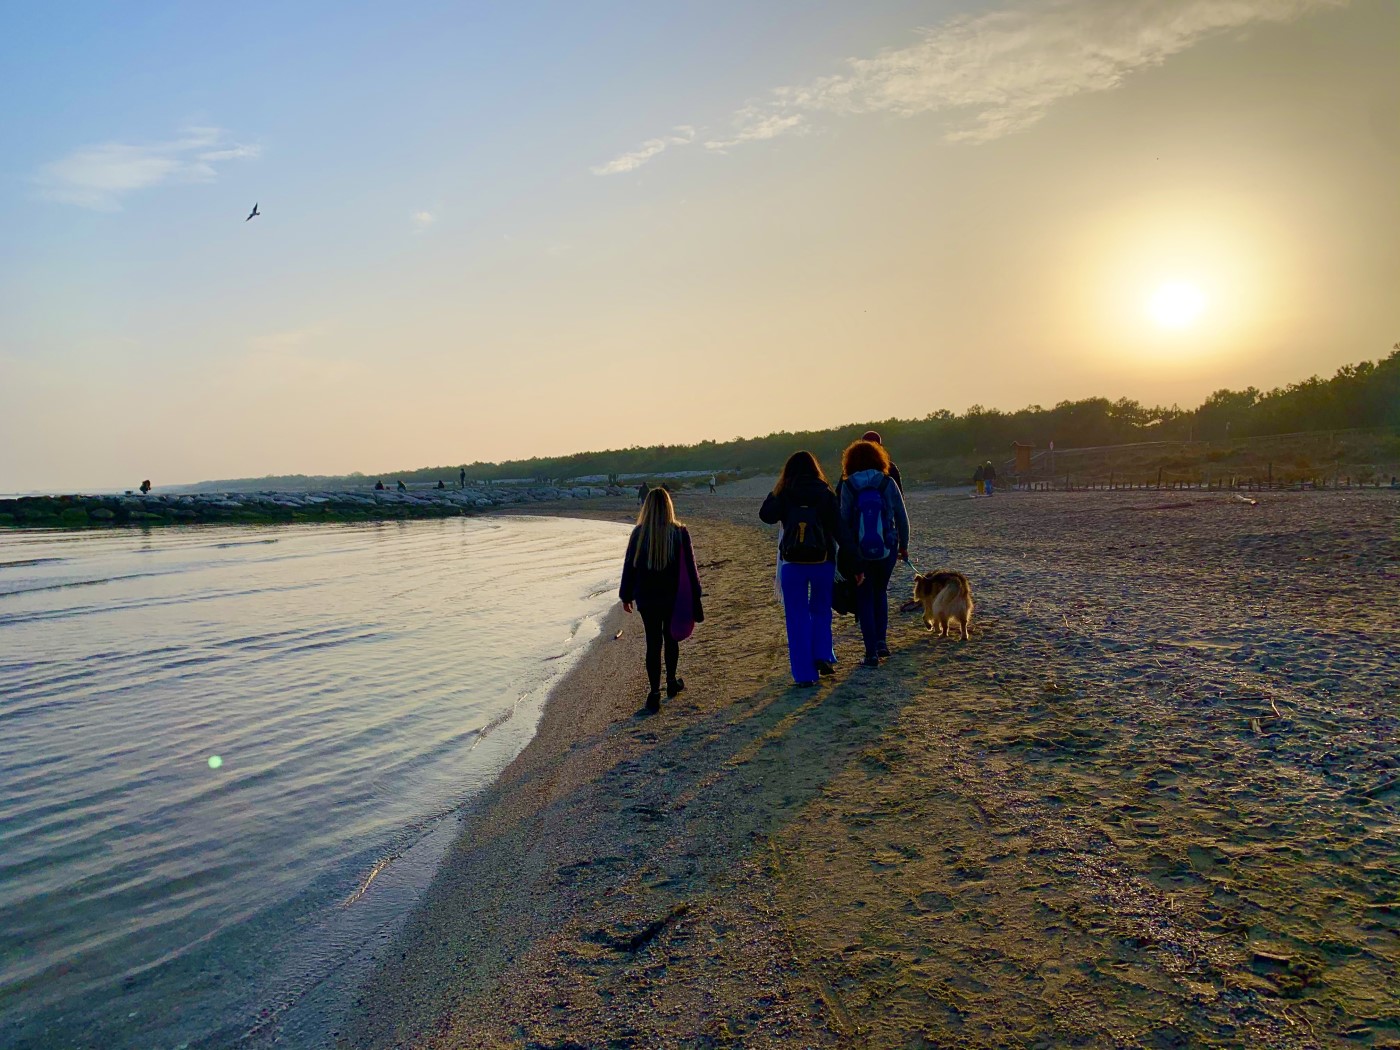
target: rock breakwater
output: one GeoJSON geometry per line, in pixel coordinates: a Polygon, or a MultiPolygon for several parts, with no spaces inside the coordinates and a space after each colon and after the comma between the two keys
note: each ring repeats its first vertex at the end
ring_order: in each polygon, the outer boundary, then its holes
{"type": "Polygon", "coordinates": [[[615,487],[589,486],[556,487],[544,485],[396,491],[363,490],[311,492],[256,492],[187,494],[38,496],[0,499],[0,527],[39,528],[87,528],[234,523],[265,523],[385,520],[446,517],[486,512],[500,507],[566,499],[583,499],[623,495],[631,491],[615,487]]]}

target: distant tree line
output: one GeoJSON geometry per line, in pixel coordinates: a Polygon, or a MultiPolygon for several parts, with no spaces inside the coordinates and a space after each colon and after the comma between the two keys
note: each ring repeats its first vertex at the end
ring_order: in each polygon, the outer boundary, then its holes
{"type": "MultiPolygon", "coordinates": [[[[1029,442],[1042,449],[1052,441],[1062,449],[1153,441],[1224,440],[1284,433],[1372,427],[1400,427],[1400,346],[1382,360],[1345,366],[1329,379],[1315,377],[1264,393],[1255,388],[1215,391],[1196,409],[1149,407],[1135,400],[1098,398],[1060,402],[1049,409],[1035,404],[1010,413],[976,404],[960,415],[941,408],[919,419],[891,419],[859,422],[820,430],[773,433],[763,437],[682,445],[660,445],[492,463],[475,462],[464,465],[469,479],[476,481],[522,478],[552,480],[634,473],[662,476],[681,471],[716,470],[728,472],[775,471],[792,451],[803,447],[816,453],[829,470],[837,465],[841,449],[868,429],[877,429],[898,461],[1009,459],[1012,441],[1029,442]]],[[[381,475],[415,484],[456,481],[459,464],[381,475]]],[[[367,485],[373,479],[358,475],[313,480],[367,485]]],[[[267,485],[290,482],[306,488],[310,478],[257,479],[267,485]]]]}
{"type": "MultiPolygon", "coordinates": [[[[1008,458],[1013,440],[1069,448],[1163,440],[1222,440],[1294,432],[1374,427],[1400,427],[1400,343],[1390,355],[1380,361],[1344,366],[1329,379],[1314,377],[1263,393],[1256,388],[1215,391],[1198,408],[1150,407],[1131,399],[1092,398],[1060,402],[1049,409],[1035,404],[1010,413],[976,404],[960,415],[941,408],[920,419],[892,419],[858,422],[829,429],[773,433],[763,437],[683,445],[660,445],[466,466],[469,478],[556,478],[644,472],[660,475],[685,470],[773,471],[798,447],[812,450],[831,468],[844,447],[867,429],[877,429],[899,459],[1008,458]]],[[[445,476],[450,467],[413,472],[415,477],[445,476]]]]}

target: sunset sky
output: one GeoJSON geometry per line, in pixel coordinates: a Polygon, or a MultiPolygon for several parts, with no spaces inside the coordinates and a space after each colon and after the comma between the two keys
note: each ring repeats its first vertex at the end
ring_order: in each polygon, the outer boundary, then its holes
{"type": "Polygon", "coordinates": [[[93,489],[278,473],[388,472],[400,468],[749,435],[982,405],[1009,408],[1100,394],[1187,405],[1224,386],[1273,386],[1385,354],[1400,336],[1400,5],[1393,0],[1054,0],[997,2],[703,3],[19,3],[7,5],[0,58],[0,491],[93,489]]]}

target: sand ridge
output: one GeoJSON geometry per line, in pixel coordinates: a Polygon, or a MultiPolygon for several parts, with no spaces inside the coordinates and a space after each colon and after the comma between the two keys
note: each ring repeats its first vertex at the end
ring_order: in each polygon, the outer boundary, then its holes
{"type": "MultiPolygon", "coordinates": [[[[555,690],[538,737],[464,821],[463,836],[370,989],[352,1046],[1400,1046],[1400,799],[1396,654],[1400,649],[1400,555],[1392,494],[1270,494],[1252,508],[1219,493],[1169,502],[1156,493],[1010,494],[985,500],[912,492],[915,564],[959,568],[972,576],[980,613],[971,644],[929,640],[916,616],[894,618],[894,657],[877,671],[860,669],[852,620],[840,620],[838,678],[817,693],[790,689],[772,585],[771,536],[754,525],[757,501],[682,494],[707,592],[707,620],[681,654],[690,689],[651,720],[632,717],[644,692],[638,622],[613,614],[603,644],[555,690]]],[[[631,515],[623,500],[597,513],[631,515]]]]}

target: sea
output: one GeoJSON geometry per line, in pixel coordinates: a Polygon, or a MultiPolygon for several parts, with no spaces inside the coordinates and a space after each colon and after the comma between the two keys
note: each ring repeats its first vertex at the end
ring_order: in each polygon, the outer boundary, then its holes
{"type": "Polygon", "coordinates": [[[459,828],[461,812],[530,741],[550,687],[595,640],[614,597],[628,530],[622,524],[562,518],[495,516],[392,523],[54,532],[0,531],[0,1047],[184,1048],[271,1045],[312,1048],[331,1044],[349,998],[417,900],[459,828]]]}

